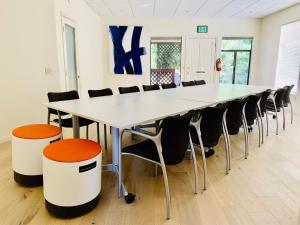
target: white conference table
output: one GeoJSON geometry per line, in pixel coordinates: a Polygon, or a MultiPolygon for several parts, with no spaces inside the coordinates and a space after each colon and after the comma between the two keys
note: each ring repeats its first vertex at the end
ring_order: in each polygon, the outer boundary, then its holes
{"type": "Polygon", "coordinates": [[[147,92],[133,93],[122,95],[115,95],[96,98],[72,100],[47,103],[43,104],[49,108],[72,114],[73,124],[73,134],[74,138],[79,138],[79,127],[78,118],[81,117],[112,126],[112,164],[107,165],[103,165],[103,170],[115,172],[118,182],[119,196],[123,196],[126,192],[121,181],[122,174],[120,136],[122,129],[128,128],[146,122],[158,120],[170,116],[183,113],[191,110],[204,108],[215,104],[240,98],[265,91],[270,87],[260,86],[229,85],[215,84],[207,84],[205,85],[171,89],[147,92]]]}

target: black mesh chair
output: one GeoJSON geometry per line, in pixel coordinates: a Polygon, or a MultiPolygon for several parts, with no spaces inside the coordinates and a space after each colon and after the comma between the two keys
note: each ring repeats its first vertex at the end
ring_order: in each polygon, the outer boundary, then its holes
{"type": "Polygon", "coordinates": [[[193,81],[190,81],[186,82],[182,82],[182,86],[185,87],[191,86],[195,86],[195,82],[193,81]]]}
{"type": "Polygon", "coordinates": [[[142,85],[143,90],[146,91],[160,90],[160,89],[159,85],[155,84],[153,85],[142,85]]]}
{"type": "Polygon", "coordinates": [[[230,135],[237,135],[239,132],[241,126],[243,126],[244,131],[245,145],[245,159],[247,158],[248,154],[248,129],[246,121],[245,113],[245,109],[247,101],[247,98],[244,99],[231,101],[228,105],[228,109],[226,115],[226,123],[229,136],[230,135]]]}
{"type": "Polygon", "coordinates": [[[280,112],[282,108],[283,116],[283,129],[285,129],[285,112],[283,102],[283,98],[287,89],[288,88],[280,88],[275,91],[274,95],[270,96],[270,97],[267,101],[266,107],[267,105],[267,111],[276,114],[272,117],[276,119],[276,135],[278,135],[278,122],[279,124],[278,117],[278,112],[280,112]]]}
{"type": "Polygon", "coordinates": [[[206,84],[205,80],[195,80],[194,83],[195,81],[195,85],[205,85],[206,84]]]}
{"type": "Polygon", "coordinates": [[[286,91],[283,97],[283,103],[284,107],[288,107],[290,104],[291,114],[291,125],[293,122],[293,107],[290,96],[291,92],[291,91],[294,87],[296,85],[289,85],[291,86],[286,86],[286,91]]]}
{"type": "Polygon", "coordinates": [[[120,94],[124,94],[131,93],[140,92],[140,90],[138,86],[132,86],[130,87],[119,87],[118,90],[119,88],[119,92],[120,94]]]}
{"type": "Polygon", "coordinates": [[[194,170],[195,180],[195,193],[199,192],[198,191],[198,176],[197,165],[193,146],[191,140],[189,132],[189,126],[191,118],[191,112],[182,116],[177,116],[165,118],[162,122],[160,126],[160,130],[158,134],[154,136],[139,132],[126,129],[124,131],[147,138],[148,139],[139,143],[129,146],[122,149],[122,156],[127,155],[134,156],[153,163],[157,165],[161,166],[164,180],[166,196],[166,200],[167,218],[170,219],[170,197],[168,181],[166,169],[166,165],[175,165],[183,161],[187,150],[190,143],[193,157],[194,170]]]}
{"type": "Polygon", "coordinates": [[[214,154],[213,147],[217,145],[223,132],[225,142],[226,158],[226,175],[229,171],[230,167],[230,147],[228,139],[229,137],[226,126],[226,121],[225,119],[226,115],[226,111],[227,105],[223,104],[215,107],[209,107],[202,110],[200,115],[199,122],[198,120],[199,125],[195,127],[195,126],[191,127],[191,135],[193,143],[201,146],[199,139],[199,134],[201,134],[202,143],[204,148],[205,146],[209,150],[205,152],[205,156],[208,157],[214,154]]]}
{"type": "Polygon", "coordinates": [[[162,89],[167,89],[176,88],[177,87],[175,83],[170,83],[168,84],[164,84],[160,85],[162,86],[162,89]]]}
{"type": "MultiPolygon", "coordinates": [[[[113,93],[111,89],[109,88],[105,88],[107,89],[93,90],[88,90],[89,97],[91,98],[98,97],[109,96],[113,95],[113,93]]],[[[105,145],[105,149],[107,149],[107,128],[105,123],[104,126],[104,133],[105,145]]],[[[97,121],[97,130],[99,130],[99,124],[97,121]]],[[[98,143],[100,143],[100,139],[99,139],[100,134],[98,137],[98,143]]]]}
{"type": "MultiPolygon", "coordinates": [[[[72,128],[73,126],[72,118],[67,116],[71,116],[67,113],[56,110],[48,108],[48,119],[47,121],[49,125],[51,120],[51,115],[55,115],[59,118],[54,119],[52,122],[58,123],[60,128],[64,127],[67,128],[72,128]],[[69,117],[67,118],[62,118],[64,117],[69,117]]],[[[50,92],[47,94],[49,102],[63,101],[79,99],[79,96],[77,91],[70,91],[66,92],[50,92]]],[[[79,127],[87,126],[86,127],[86,137],[88,140],[89,132],[89,125],[95,122],[93,121],[79,117],[79,127]]],[[[97,137],[99,141],[99,131],[97,128],[97,137]]]]}
{"type": "Polygon", "coordinates": [[[248,128],[248,131],[251,132],[253,131],[253,126],[255,123],[256,120],[257,122],[258,127],[259,135],[258,133],[259,137],[258,145],[260,148],[261,144],[261,122],[262,122],[259,111],[259,107],[258,107],[260,103],[259,103],[262,96],[262,94],[257,94],[259,95],[253,95],[249,96],[246,104],[245,111],[246,120],[248,128]]]}
{"type": "MultiPolygon", "coordinates": [[[[265,117],[266,119],[266,131],[268,137],[269,128],[269,125],[267,109],[266,107],[267,101],[270,96],[272,92],[273,91],[269,89],[265,91],[262,94],[262,95],[259,106],[260,106],[259,111],[261,118],[265,117]]],[[[264,133],[263,135],[264,127],[262,122],[262,144],[264,141],[264,133]]]]}

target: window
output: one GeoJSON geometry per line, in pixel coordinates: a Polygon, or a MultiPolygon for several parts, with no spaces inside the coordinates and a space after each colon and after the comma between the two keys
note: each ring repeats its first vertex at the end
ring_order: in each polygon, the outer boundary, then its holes
{"type": "Polygon", "coordinates": [[[220,83],[245,84],[249,84],[250,64],[251,60],[252,42],[252,38],[223,38],[222,43],[222,51],[221,55],[222,65],[222,69],[220,77],[220,83]]]}
{"type": "Polygon", "coordinates": [[[279,49],[278,60],[277,64],[276,79],[275,83],[276,87],[282,87],[288,85],[294,84],[295,88],[292,89],[292,93],[296,94],[298,90],[298,85],[300,70],[300,21],[295,22],[281,26],[281,31],[279,49]]]}
{"type": "Polygon", "coordinates": [[[156,84],[169,83],[173,82],[180,86],[181,78],[181,52],[182,42],[181,38],[151,38],[151,51],[150,74],[150,84],[156,84]]]}

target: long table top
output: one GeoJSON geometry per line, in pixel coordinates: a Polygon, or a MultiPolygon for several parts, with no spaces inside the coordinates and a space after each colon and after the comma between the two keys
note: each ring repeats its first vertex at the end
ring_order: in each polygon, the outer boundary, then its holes
{"type": "Polygon", "coordinates": [[[51,108],[102,123],[118,128],[124,128],[159,119],[186,112],[190,110],[204,108],[219,103],[243,97],[262,92],[269,88],[264,86],[229,85],[216,84],[207,84],[205,85],[188,87],[146,92],[135,93],[92,98],[46,103],[44,105],[51,108]]]}

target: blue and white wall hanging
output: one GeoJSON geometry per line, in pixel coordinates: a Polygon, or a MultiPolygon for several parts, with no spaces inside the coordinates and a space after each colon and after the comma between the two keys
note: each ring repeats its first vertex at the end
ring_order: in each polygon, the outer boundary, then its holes
{"type": "Polygon", "coordinates": [[[109,26],[110,35],[111,39],[110,40],[111,46],[110,50],[111,54],[111,70],[114,74],[121,75],[119,74],[138,75],[143,75],[143,66],[145,63],[143,57],[146,53],[146,40],[143,36],[143,26],[109,26]]]}

